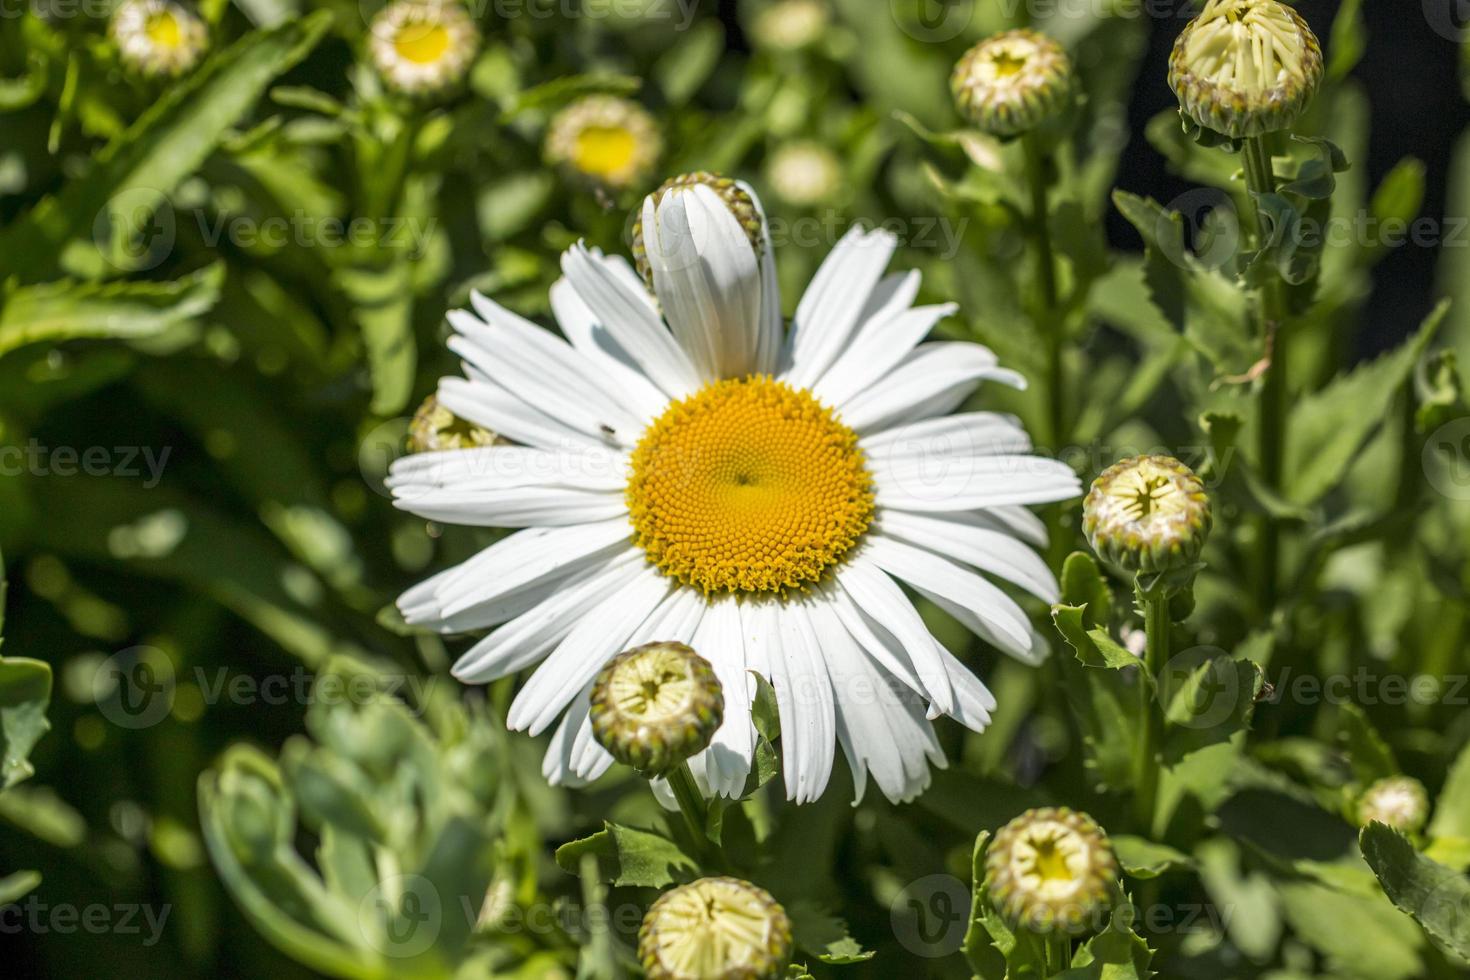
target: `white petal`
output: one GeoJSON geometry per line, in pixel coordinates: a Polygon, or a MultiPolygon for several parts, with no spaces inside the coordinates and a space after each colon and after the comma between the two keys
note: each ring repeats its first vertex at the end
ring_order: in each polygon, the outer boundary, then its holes
{"type": "Polygon", "coordinates": [[[1008,455],[965,457],[929,460],[919,457],[879,458],[869,460],[878,507],[921,512],[947,512],[1014,504],[1042,504],[1075,498],[1081,494],[1080,480],[1069,466],[1059,461],[1035,456],[1008,455]]]}
{"type": "Polygon", "coordinates": [[[628,454],[618,449],[557,451],[517,446],[488,447],[415,453],[396,459],[385,483],[397,499],[411,501],[415,493],[439,489],[498,489],[533,486],[569,489],[620,491],[626,486],[628,475],[628,454]]]}
{"type": "Polygon", "coordinates": [[[955,708],[947,714],[975,732],[982,732],[990,725],[991,715],[996,706],[996,700],[987,687],[954,656],[941,648],[944,661],[956,694],[955,708]]]}
{"type": "Polygon", "coordinates": [[[822,637],[825,660],[835,694],[839,740],[843,746],[855,781],[855,805],[864,794],[866,772],[871,771],[882,792],[893,803],[913,799],[930,784],[930,761],[941,767],[946,763],[919,696],[879,670],[842,626],[831,609],[821,613],[819,603],[813,610],[813,620],[822,637]]]}
{"type": "Polygon", "coordinates": [[[858,334],[813,389],[818,398],[826,404],[841,407],[893,370],[923,339],[939,321],[953,314],[957,309],[954,303],[908,309],[885,319],[875,318],[860,329],[858,334]]]}
{"type": "Polygon", "coordinates": [[[534,736],[546,729],[574,696],[612,656],[624,648],[629,637],[670,592],[671,582],[646,565],[620,593],[605,600],[579,622],[530,678],[513,701],[508,717],[508,726],[514,730],[527,730],[534,736]]]}
{"type": "Polygon", "coordinates": [[[762,270],[753,244],[729,208],[712,188],[695,185],[665,192],[656,206],[652,194],[644,200],[642,216],[645,246],[656,293],[673,332],[707,380],[745,376],[756,370],[762,310],[762,270]]]}
{"type": "Polygon", "coordinates": [[[1028,453],[1032,448],[1031,440],[1015,416],[991,412],[973,412],[923,420],[897,426],[863,437],[861,446],[866,454],[873,458],[977,456],[1028,453]]]}
{"type": "MultiPolygon", "coordinates": [[[[542,774],[552,785],[565,785],[574,787],[584,785],[601,773],[583,775],[577,772],[574,759],[575,737],[585,727],[590,728],[590,685],[581,691],[568,708],[549,743],[543,760],[542,774]]],[[[609,766],[612,761],[611,756],[606,756],[609,766]]]]}
{"type": "Polygon", "coordinates": [[[465,367],[470,379],[447,377],[440,380],[437,397],[441,404],[455,415],[479,425],[518,443],[549,450],[602,449],[606,447],[603,440],[584,433],[556,419],[511,394],[470,364],[465,367]]]}
{"type": "Polygon", "coordinates": [[[585,302],[566,278],[561,278],[550,288],[551,309],[570,344],[607,376],[609,384],[616,386],[621,403],[645,425],[662,413],[669,401],[668,396],[658,389],[633,359],[613,338],[595,317],[585,302]]]}
{"type": "Polygon", "coordinates": [[[1058,583],[1044,560],[1023,542],[1005,533],[988,527],[888,509],[883,511],[873,529],[886,537],[893,538],[964,563],[1019,585],[1049,605],[1060,599],[1058,583]]]}
{"type": "Polygon", "coordinates": [[[453,676],[466,683],[488,683],[537,663],[566,638],[579,622],[607,599],[632,582],[644,564],[641,553],[631,548],[622,554],[563,582],[541,600],[479,641],[462,655],[452,669],[453,676]]]}
{"type": "Polygon", "coordinates": [[[664,325],[648,299],[579,244],[564,253],[562,259],[563,272],[602,327],[653,383],[670,398],[682,398],[696,391],[702,385],[700,372],[664,325]]]}
{"type": "Polygon", "coordinates": [[[767,219],[762,203],[752,187],[743,181],[737,181],[737,185],[749,195],[758,213],[765,247],[760,250],[761,290],[760,320],[754,372],[773,375],[778,374],[784,341],[784,325],[781,309],[781,298],[772,242],[767,219]]]}
{"type": "Polygon", "coordinates": [[[738,602],[733,596],[715,600],[708,606],[690,645],[710,662],[721,684],[724,698],[724,718],[709,747],[690,762],[693,768],[703,768],[707,783],[714,794],[732,798],[739,795],[748,777],[755,744],[755,733],[751,713],[754,680],[747,671],[744,636],[738,602]]]}
{"type": "Polygon", "coordinates": [[[920,345],[903,358],[899,365],[878,382],[842,406],[842,421],[862,434],[879,431],[892,426],[950,412],[957,407],[986,379],[1018,388],[1025,388],[1025,380],[1016,372],[998,367],[994,354],[982,345],[957,342],[932,342],[920,345]]]}
{"type": "Polygon", "coordinates": [[[410,499],[395,500],[395,505],[427,519],[455,525],[512,528],[525,528],[539,526],[561,526],[602,521],[627,514],[627,507],[622,493],[615,491],[574,489],[532,486],[484,489],[415,489],[410,499]]]}
{"type": "Polygon", "coordinates": [[[1027,663],[1039,663],[1048,651],[1035,648],[1033,631],[1025,612],[1009,596],[984,578],[932,553],[871,532],[864,542],[864,556],[888,573],[902,580],[959,620],[965,626],[1003,651],[1027,663]]]}
{"type": "MultiPolygon", "coordinates": [[[[841,587],[828,587],[820,592],[822,604],[836,615],[843,628],[886,673],[898,679],[910,689],[928,701],[935,700],[915,671],[911,658],[902,645],[882,626],[860,608],[841,587]]],[[[941,673],[940,678],[944,679],[948,676],[941,673]]]]}
{"type": "Polygon", "coordinates": [[[796,598],[781,605],[774,616],[777,633],[769,660],[770,680],[776,694],[781,728],[783,771],[788,799],[798,804],[818,799],[829,782],[835,748],[835,712],[831,683],[824,664],[819,642],[811,623],[806,603],[796,598]]]}
{"type": "Polygon", "coordinates": [[[857,607],[896,639],[913,665],[914,670],[937,709],[947,713],[954,705],[948,674],[940,657],[942,650],[907,597],[893,580],[866,555],[865,550],[851,556],[837,572],[836,581],[857,607]]]}
{"type": "Polygon", "coordinates": [[[796,388],[810,388],[836,359],[847,343],[897,245],[897,237],[886,231],[867,232],[855,225],[837,244],[820,266],[799,303],[794,317],[788,361],[790,366],[786,379],[796,388]]]}

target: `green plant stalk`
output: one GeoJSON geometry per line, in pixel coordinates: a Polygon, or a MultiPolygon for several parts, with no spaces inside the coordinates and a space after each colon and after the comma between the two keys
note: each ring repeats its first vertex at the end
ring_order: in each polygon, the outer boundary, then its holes
{"type": "Polygon", "coordinates": [[[1071,953],[1071,940],[1066,934],[1056,933],[1047,938],[1047,970],[1049,974],[1054,976],[1063,973],[1070,967],[1071,953]]]}
{"type": "Polygon", "coordinates": [[[667,781],[674,794],[687,829],[691,836],[693,845],[696,849],[695,855],[707,869],[712,847],[706,832],[708,813],[708,808],[685,760],[667,776],[667,781]]]}
{"type": "Polygon", "coordinates": [[[1145,619],[1146,646],[1139,686],[1140,729],[1135,751],[1135,815],[1140,832],[1146,836],[1152,835],[1160,776],[1159,757],[1163,726],[1163,707],[1157,695],[1159,675],[1169,656],[1170,613],[1168,596],[1162,588],[1151,592],[1138,592],[1145,619]]]}
{"type": "MultiPolygon", "coordinates": [[[[1027,182],[1030,194],[1030,229],[1040,295],[1036,319],[1045,345],[1047,413],[1046,420],[1049,442],[1054,452],[1061,453],[1066,435],[1066,416],[1062,326],[1057,313],[1059,301],[1054,250],[1049,225],[1048,190],[1045,177],[1045,159],[1039,140],[1034,132],[1027,132],[1021,138],[1027,182]]],[[[1049,509],[1051,565],[1057,569],[1070,551],[1070,540],[1065,523],[1063,506],[1058,504],[1049,509]]]]}
{"type": "MultiPolygon", "coordinates": [[[[1265,372],[1258,405],[1258,458],[1264,483],[1274,492],[1281,492],[1284,451],[1284,425],[1286,416],[1288,339],[1285,330],[1286,308],[1282,282],[1274,270],[1268,270],[1259,296],[1260,335],[1269,352],[1269,364],[1265,372]]],[[[1279,576],[1279,528],[1270,514],[1264,516],[1261,526],[1258,579],[1258,602],[1262,616],[1269,616],[1275,607],[1279,576]]],[[[1276,183],[1265,135],[1246,140],[1243,152],[1247,185],[1254,206],[1259,195],[1275,193],[1276,183]]],[[[1254,208],[1257,249],[1266,245],[1267,219],[1259,206],[1254,208]]]]}

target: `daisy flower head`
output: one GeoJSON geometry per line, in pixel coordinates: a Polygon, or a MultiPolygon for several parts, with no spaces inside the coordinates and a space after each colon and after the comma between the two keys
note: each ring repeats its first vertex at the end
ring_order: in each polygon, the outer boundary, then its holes
{"type": "Polygon", "coordinates": [[[479,47],[480,33],[468,11],[456,0],[395,0],[376,14],[370,23],[368,49],[372,63],[390,89],[411,96],[430,96],[442,93],[460,83],[467,73],[479,47]]]}
{"type": "Polygon", "coordinates": [[[662,152],[663,145],[656,121],[641,105],[628,99],[604,95],[592,95],[573,101],[552,118],[545,141],[546,160],[575,179],[614,190],[636,187],[647,179],[662,152]]]}
{"type": "Polygon", "coordinates": [[[922,341],[954,305],[916,305],[918,273],[883,274],[898,243],[892,233],[853,228],[837,242],[797,306],[789,332],[782,319],[771,239],[760,202],[746,184],[708,175],[674,181],[642,203],[638,241],[646,282],[628,261],[578,244],[567,251],[550,299],[561,337],[479,295],[449,318],[465,376],[442,379],[437,398],[453,414],[502,435],[514,445],[422,453],[397,461],[388,481],[400,507],[443,523],[520,529],[472,558],[411,588],[398,602],[407,620],[448,634],[493,628],[458,660],[453,673],[467,683],[485,683],[538,665],[508,710],[509,727],[537,734],[554,728],[543,770],[555,782],[581,782],[601,775],[614,760],[594,736],[591,701],[595,678],[614,653],[651,642],[687,644],[708,661],[723,690],[722,722],[689,766],[707,793],[736,797],[744,786],[757,740],[751,715],[756,673],[772,684],[778,705],[787,797],[814,801],[827,787],[838,746],[847,755],[859,798],[870,775],[890,800],[912,799],[945,760],[931,724],[941,714],[983,731],[996,702],[984,685],[932,636],[901,583],[931,600],[991,645],[1028,663],[1045,657],[1046,644],[1000,579],[1051,603],[1058,585],[1035,550],[1045,533],[1027,506],[1077,497],[1081,486],[1069,466],[1031,454],[1031,442],[1014,417],[985,411],[954,412],[984,384],[1024,385],[980,344],[922,341]]]}
{"type": "Polygon", "coordinates": [[[203,22],[193,12],[170,0],[129,0],[115,10],[109,26],[109,32],[123,62],[130,68],[144,75],[162,77],[178,76],[192,69],[202,58],[208,43],[208,32],[203,22]]]}
{"type": "Polygon", "coordinates": [[[973,46],[956,64],[951,77],[952,94],[961,113],[983,131],[995,137],[1008,138],[1029,131],[1065,111],[1073,96],[1073,69],[1070,59],[1061,45],[1049,37],[1028,29],[1018,29],[994,35],[973,46]]]}
{"type": "Polygon", "coordinates": [[[1429,805],[1427,793],[1422,783],[1412,777],[1394,776],[1378,780],[1369,786],[1358,802],[1357,814],[1359,825],[1366,826],[1374,821],[1408,833],[1416,833],[1423,829],[1428,819],[1429,805]]]}
{"type": "Polygon", "coordinates": [[[792,926],[785,909],[763,888],[734,877],[708,877],[668,890],[651,906],[639,929],[638,956],[649,980],[774,980],[782,975],[793,953],[792,926]]]}

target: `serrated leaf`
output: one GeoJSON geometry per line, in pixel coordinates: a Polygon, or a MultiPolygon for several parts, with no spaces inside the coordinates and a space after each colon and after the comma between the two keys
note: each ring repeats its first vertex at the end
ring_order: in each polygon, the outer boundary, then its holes
{"type": "Polygon", "coordinates": [[[1470,878],[1442,865],[1419,853],[1402,834],[1376,821],[1362,830],[1359,839],[1364,858],[1377,876],[1387,896],[1393,904],[1420,924],[1428,933],[1463,959],[1470,959],[1470,878]]]}
{"type": "Polygon", "coordinates": [[[1060,581],[1062,602],[1066,605],[1084,608],[1083,623],[1088,627],[1105,626],[1111,621],[1113,596],[1111,588],[1094,558],[1089,554],[1078,551],[1069,555],[1064,563],[1060,581]]]}
{"type": "Polygon", "coordinates": [[[48,663],[28,658],[0,658],[0,793],[32,775],[34,770],[29,761],[29,755],[39,740],[51,728],[45,714],[51,698],[52,672],[48,663]]]}
{"type": "Polygon", "coordinates": [[[1165,758],[1171,765],[1200,749],[1223,742],[1248,729],[1263,678],[1262,671],[1255,663],[1218,655],[1192,668],[1176,663],[1165,669],[1170,676],[1160,679],[1167,702],[1166,711],[1165,758]],[[1185,667],[1181,678],[1179,666],[1185,667]]]}
{"type": "Polygon", "coordinates": [[[1415,366],[1448,313],[1448,302],[1442,302],[1428,317],[1413,338],[1394,351],[1337,378],[1324,389],[1298,398],[1289,413],[1286,446],[1286,498],[1296,504],[1311,504],[1333,489],[1344,477],[1365,442],[1381,425],[1392,403],[1410,377],[1415,366]]]}
{"type": "Polygon", "coordinates": [[[699,864],[666,838],[652,832],[605,822],[604,829],[588,837],[562,845],[555,853],[557,864],[564,870],[574,874],[580,873],[582,856],[590,854],[597,858],[600,880],[618,886],[636,886],[660,888],[699,874],[699,864]]]}
{"type": "Polygon", "coordinates": [[[1356,779],[1365,786],[1379,779],[1397,775],[1399,768],[1391,750],[1361,708],[1356,703],[1346,702],[1340,706],[1340,724],[1339,737],[1345,748],[1356,779]]]}
{"type": "Polygon", "coordinates": [[[67,281],[15,288],[4,296],[0,312],[0,356],[30,343],[56,343],[85,338],[137,339],[156,336],[211,309],[218,300],[224,273],[223,263],[216,263],[180,280],[169,282],[80,283],[67,281]]]}
{"type": "Polygon", "coordinates": [[[1194,868],[1194,861],[1190,856],[1166,845],[1133,835],[1110,835],[1115,853],[1124,872],[1135,879],[1150,879],[1169,871],[1194,868]]]}
{"type": "Polygon", "coordinates": [[[1115,641],[1107,630],[1099,627],[1086,628],[1086,607],[1057,605],[1052,608],[1052,619],[1065,640],[1074,650],[1078,659],[1086,666],[1113,669],[1138,666],[1139,658],[1115,641]]]}
{"type": "Polygon", "coordinates": [[[876,953],[864,949],[861,944],[850,936],[846,923],[841,919],[829,913],[810,900],[799,900],[786,906],[791,921],[793,941],[798,948],[830,965],[849,965],[871,960],[876,953]]]}

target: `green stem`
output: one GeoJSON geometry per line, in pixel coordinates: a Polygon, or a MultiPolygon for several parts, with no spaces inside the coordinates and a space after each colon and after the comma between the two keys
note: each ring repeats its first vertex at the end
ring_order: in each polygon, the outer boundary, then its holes
{"type": "MultiPolygon", "coordinates": [[[[1027,182],[1030,194],[1030,228],[1040,296],[1036,319],[1045,344],[1047,413],[1046,418],[1048,440],[1053,451],[1060,454],[1067,436],[1065,395],[1066,389],[1063,359],[1064,337],[1058,309],[1059,302],[1055,258],[1049,224],[1049,207],[1044,154],[1039,140],[1034,132],[1027,132],[1021,138],[1027,182]]],[[[1063,507],[1059,503],[1048,510],[1052,565],[1058,569],[1070,549],[1063,507]]]]}
{"type": "Polygon", "coordinates": [[[1057,933],[1049,937],[1047,941],[1048,950],[1047,955],[1047,970],[1049,974],[1056,975],[1065,972],[1070,966],[1071,941],[1065,934],[1057,933]]]}
{"type": "Polygon", "coordinates": [[[706,832],[708,813],[707,805],[696,784],[686,760],[667,776],[667,781],[675,796],[686,827],[692,838],[696,852],[695,856],[703,862],[711,855],[711,845],[706,832]]]}
{"type": "Polygon", "coordinates": [[[1153,833],[1160,774],[1159,756],[1163,725],[1162,707],[1156,694],[1159,676],[1169,656],[1169,635],[1171,624],[1168,595],[1161,588],[1150,593],[1138,593],[1145,617],[1146,648],[1139,688],[1140,729],[1135,752],[1135,816],[1141,833],[1147,836],[1153,833]]]}
{"type": "MultiPolygon", "coordinates": [[[[1288,346],[1285,328],[1286,307],[1282,280],[1269,268],[1259,296],[1260,336],[1269,353],[1269,363],[1265,372],[1258,407],[1258,457],[1264,484],[1274,492],[1281,492],[1284,450],[1284,426],[1287,408],[1287,364],[1288,346]]],[[[1258,602],[1262,616],[1269,616],[1275,607],[1279,575],[1279,531],[1276,523],[1268,514],[1262,519],[1258,602]]],[[[1266,137],[1258,136],[1247,139],[1244,148],[1246,180],[1254,204],[1259,195],[1275,193],[1276,184],[1266,137]]],[[[1253,207],[1257,248],[1264,247],[1268,224],[1264,212],[1258,207],[1253,207]]]]}

